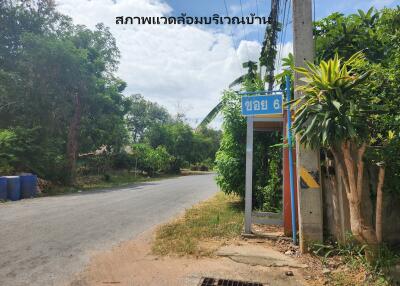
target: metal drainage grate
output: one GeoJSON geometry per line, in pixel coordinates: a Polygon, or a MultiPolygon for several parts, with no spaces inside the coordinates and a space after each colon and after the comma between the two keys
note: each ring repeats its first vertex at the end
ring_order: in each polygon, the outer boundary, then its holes
{"type": "Polygon", "coordinates": [[[235,280],[219,279],[215,278],[203,277],[200,281],[199,286],[263,286],[263,283],[253,282],[239,281],[235,280]]]}

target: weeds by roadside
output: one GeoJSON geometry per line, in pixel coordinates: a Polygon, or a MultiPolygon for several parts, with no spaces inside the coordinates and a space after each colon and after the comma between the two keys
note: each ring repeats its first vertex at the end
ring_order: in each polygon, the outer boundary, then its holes
{"type": "Polygon", "coordinates": [[[328,266],[330,259],[339,259],[341,263],[351,271],[355,275],[350,275],[341,271],[336,271],[329,274],[332,281],[332,285],[367,285],[382,286],[391,285],[391,279],[388,275],[391,269],[399,260],[399,256],[393,252],[390,248],[385,245],[381,246],[378,251],[378,256],[373,263],[368,262],[365,257],[365,250],[366,246],[361,245],[354,240],[351,236],[347,236],[345,243],[314,244],[312,249],[314,254],[321,258],[322,262],[325,266],[328,266]],[[364,277],[360,278],[361,273],[364,277]],[[358,280],[360,284],[356,284],[358,280]]]}
{"type": "Polygon", "coordinates": [[[184,216],[175,221],[162,226],[157,230],[155,240],[152,248],[154,253],[160,255],[174,254],[183,255],[211,255],[210,250],[201,246],[203,241],[215,239],[230,239],[236,237],[241,234],[243,223],[243,214],[241,201],[239,197],[224,194],[221,192],[209,200],[201,203],[185,212],[184,216]]]}

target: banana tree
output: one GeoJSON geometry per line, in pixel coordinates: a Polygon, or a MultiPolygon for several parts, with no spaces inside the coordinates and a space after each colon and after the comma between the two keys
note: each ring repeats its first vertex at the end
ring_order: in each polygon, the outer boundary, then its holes
{"type": "Polygon", "coordinates": [[[286,84],[286,79],[288,75],[290,77],[291,87],[291,98],[293,98],[294,90],[293,91],[294,83],[294,67],[295,69],[294,61],[294,57],[292,53],[289,53],[287,57],[283,58],[282,59],[282,66],[283,70],[278,74],[275,77],[276,82],[280,85],[280,90],[285,90],[286,84]]]}
{"type": "MultiPolygon", "coordinates": [[[[359,242],[370,246],[367,254],[374,254],[378,241],[375,229],[369,219],[364,216],[362,209],[362,200],[370,197],[362,194],[368,189],[364,185],[364,156],[368,146],[368,130],[367,119],[371,112],[365,93],[358,92],[358,88],[368,77],[370,72],[359,72],[360,68],[365,65],[365,56],[359,51],[344,62],[336,53],[334,58],[327,61],[321,61],[319,65],[308,62],[306,68],[295,68],[295,71],[304,76],[301,80],[306,84],[298,88],[301,96],[293,102],[296,109],[296,117],[293,124],[293,130],[297,135],[301,143],[315,149],[323,147],[328,149],[333,155],[338,167],[336,174],[341,174],[342,180],[349,203],[351,232],[359,242]]],[[[382,185],[383,176],[379,176],[378,186],[382,185]]]]}
{"type": "MultiPolygon", "coordinates": [[[[243,63],[243,68],[247,68],[248,70],[246,74],[239,77],[232,82],[229,86],[229,88],[239,85],[243,83],[247,80],[253,81],[258,77],[257,72],[257,63],[252,61],[248,61],[248,62],[243,63]]],[[[206,116],[197,127],[199,129],[207,126],[221,111],[224,105],[223,101],[220,101],[206,116]]]]}

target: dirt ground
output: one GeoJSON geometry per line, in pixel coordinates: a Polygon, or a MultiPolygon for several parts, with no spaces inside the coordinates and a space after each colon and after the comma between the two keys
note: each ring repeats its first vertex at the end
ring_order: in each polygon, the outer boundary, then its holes
{"type": "MultiPolygon", "coordinates": [[[[93,254],[92,259],[84,271],[76,276],[70,286],[115,285],[143,286],[160,285],[179,285],[190,286],[198,285],[202,277],[210,277],[246,281],[259,282],[268,285],[286,286],[309,285],[304,278],[304,269],[284,267],[267,267],[236,262],[226,257],[204,257],[200,258],[186,257],[175,257],[171,256],[161,257],[156,256],[151,253],[151,243],[155,232],[146,232],[136,239],[122,243],[109,251],[93,254]]],[[[262,240],[244,240],[229,242],[237,245],[256,244],[265,243],[265,247],[273,247],[269,244],[262,240]]],[[[216,247],[210,241],[210,248],[216,247]]]]}
{"type": "MultiPolygon", "coordinates": [[[[334,257],[327,259],[324,263],[314,255],[308,254],[300,255],[298,246],[293,245],[288,238],[284,238],[281,227],[254,225],[254,229],[262,233],[274,234],[275,239],[267,238],[245,238],[241,237],[231,240],[201,241],[201,247],[204,253],[215,253],[210,256],[195,257],[191,256],[157,256],[152,253],[152,244],[155,237],[155,229],[145,232],[135,239],[123,242],[109,251],[92,253],[90,261],[84,271],[76,275],[71,283],[66,285],[71,286],[120,285],[127,286],[173,286],[177,285],[188,286],[198,286],[203,277],[207,277],[263,283],[264,286],[309,286],[332,285],[338,286],[343,285],[373,285],[365,282],[366,275],[365,271],[357,271],[350,269],[342,262],[340,257],[334,257]],[[302,267],[275,266],[280,264],[272,262],[273,266],[268,266],[246,262],[243,257],[221,256],[216,255],[224,248],[253,250],[258,248],[262,252],[269,252],[285,256],[290,265],[297,264],[302,267]]],[[[256,260],[264,257],[262,253],[256,260]]]]}

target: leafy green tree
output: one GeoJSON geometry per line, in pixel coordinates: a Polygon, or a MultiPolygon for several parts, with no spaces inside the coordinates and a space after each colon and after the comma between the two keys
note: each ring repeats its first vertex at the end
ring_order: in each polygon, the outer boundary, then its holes
{"type": "Polygon", "coordinates": [[[159,146],[155,149],[150,146],[146,144],[133,144],[132,151],[133,157],[135,157],[137,161],[137,167],[140,169],[145,171],[149,176],[153,176],[157,172],[168,172],[171,170],[171,166],[174,162],[174,157],[169,154],[164,146],[159,146]]]}
{"type": "MultiPolygon", "coordinates": [[[[62,168],[52,168],[51,164],[40,168],[36,165],[23,166],[19,164],[15,167],[35,172],[48,179],[54,179],[53,170],[58,170],[57,180],[74,183],[76,174],[76,163],[79,152],[106,146],[111,150],[118,150],[125,144],[127,136],[124,119],[128,104],[121,93],[126,85],[113,75],[117,67],[119,54],[115,41],[108,29],[98,24],[94,32],[82,26],[74,26],[69,18],[56,12],[53,1],[39,0],[41,1],[5,1],[0,4],[0,20],[2,24],[0,46],[0,118],[0,128],[12,131],[17,128],[24,130],[29,134],[40,134],[37,146],[43,147],[32,153],[37,162],[43,162],[42,158],[53,158],[53,162],[58,162],[62,168]]],[[[19,162],[28,162],[27,158],[19,157],[19,162]]]]}
{"type": "MultiPolygon", "coordinates": [[[[370,246],[368,254],[370,259],[375,252],[378,241],[376,232],[370,220],[364,216],[362,209],[362,200],[366,198],[363,194],[367,189],[364,185],[365,157],[371,134],[369,123],[374,123],[370,119],[371,114],[375,113],[373,101],[376,95],[369,93],[365,93],[362,85],[368,77],[370,72],[359,74],[365,64],[365,56],[359,52],[343,62],[337,55],[332,59],[326,62],[322,61],[318,66],[307,62],[308,69],[296,68],[295,70],[306,77],[302,80],[307,84],[298,88],[302,93],[301,98],[294,100],[297,107],[297,115],[293,124],[294,132],[300,136],[300,142],[312,148],[326,147],[332,153],[338,166],[338,174],[342,179],[349,202],[351,231],[359,242],[370,246]]],[[[378,186],[382,186],[384,177],[380,173],[378,186]]]]}
{"type": "Polygon", "coordinates": [[[173,141],[171,133],[169,131],[169,126],[164,124],[155,124],[150,127],[152,128],[147,128],[145,133],[144,134],[143,141],[149,145],[153,148],[157,148],[159,146],[167,146],[168,150],[172,151],[171,150],[173,146],[173,141]]]}
{"type": "Polygon", "coordinates": [[[383,45],[378,33],[380,17],[380,13],[385,13],[385,9],[379,12],[373,6],[366,12],[359,10],[357,14],[353,14],[346,16],[339,13],[335,13],[314,23],[314,32],[316,39],[316,49],[317,59],[326,59],[333,58],[336,53],[340,53],[344,58],[348,58],[353,54],[359,51],[363,50],[368,61],[377,63],[383,61],[387,50],[392,48],[391,47],[383,45]]]}
{"type": "Polygon", "coordinates": [[[146,100],[142,95],[137,94],[135,95],[131,95],[129,99],[131,104],[128,112],[126,116],[127,127],[131,134],[133,142],[138,142],[143,139],[145,132],[153,127],[153,126],[165,124],[172,122],[172,118],[168,112],[165,108],[160,106],[156,103],[146,100]]]}
{"type": "MultiPolygon", "coordinates": [[[[215,163],[215,168],[217,172],[217,183],[223,192],[230,193],[234,193],[244,198],[245,192],[245,164],[246,132],[246,119],[241,114],[241,96],[230,89],[224,92],[222,99],[223,105],[222,113],[224,119],[222,127],[223,132],[220,147],[217,153],[215,163]]],[[[268,171],[274,172],[270,167],[269,162],[273,158],[269,156],[273,153],[272,147],[281,141],[281,134],[273,132],[261,132],[254,135],[253,173],[253,198],[254,208],[272,211],[281,208],[279,195],[276,197],[270,194],[281,194],[280,189],[280,184],[268,179],[273,176],[268,171]],[[269,185],[269,189],[265,191],[266,185],[269,185]]],[[[248,79],[243,83],[242,88],[247,91],[253,91],[263,89],[264,83],[258,76],[254,79],[248,79]]],[[[274,163],[281,164],[279,160],[274,163]]]]}
{"type": "Polygon", "coordinates": [[[234,193],[244,198],[245,170],[245,157],[246,135],[246,122],[245,118],[241,116],[240,109],[240,96],[231,90],[229,90],[224,92],[222,99],[223,105],[222,113],[224,120],[222,126],[223,134],[219,151],[217,152],[215,166],[216,164],[217,178],[216,178],[218,186],[226,193],[234,193]]]}
{"type": "Polygon", "coordinates": [[[355,14],[346,16],[338,13],[333,14],[315,23],[316,51],[318,59],[332,58],[337,51],[344,57],[349,57],[354,53],[362,50],[368,61],[361,67],[359,72],[372,71],[367,81],[356,89],[361,98],[368,98],[368,108],[373,108],[381,111],[381,112],[364,116],[364,122],[368,129],[367,141],[369,145],[365,153],[365,164],[370,168],[377,168],[379,173],[378,180],[380,184],[371,181],[371,185],[377,185],[377,188],[372,190],[371,197],[375,199],[376,205],[375,229],[378,242],[382,242],[381,223],[382,196],[386,193],[397,199],[400,192],[400,175],[398,171],[400,164],[399,157],[394,155],[398,149],[397,139],[400,132],[400,127],[398,115],[400,79],[400,6],[391,9],[385,8],[379,11],[372,8],[365,12],[360,10],[355,14]]]}
{"type": "Polygon", "coordinates": [[[14,142],[15,144],[15,133],[10,130],[1,130],[0,133],[0,174],[3,175],[13,171],[12,163],[16,160],[15,156],[15,152],[13,152],[13,147],[15,147],[14,142]]]}
{"type": "Polygon", "coordinates": [[[215,160],[215,155],[219,148],[220,142],[223,133],[219,130],[215,130],[210,128],[204,128],[198,129],[194,132],[192,152],[192,160],[195,162],[207,163],[209,165],[206,167],[212,167],[213,163],[215,160]]]}

